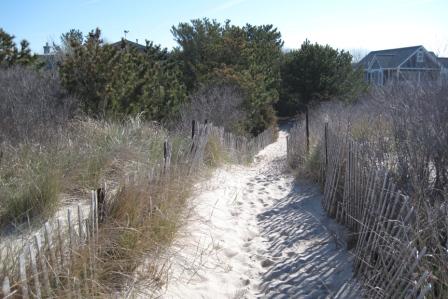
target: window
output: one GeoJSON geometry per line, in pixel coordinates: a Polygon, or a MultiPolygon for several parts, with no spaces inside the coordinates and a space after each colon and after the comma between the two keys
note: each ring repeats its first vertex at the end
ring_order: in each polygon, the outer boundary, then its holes
{"type": "Polygon", "coordinates": [[[423,53],[422,51],[418,51],[417,54],[417,61],[418,63],[422,63],[423,61],[423,53]]]}

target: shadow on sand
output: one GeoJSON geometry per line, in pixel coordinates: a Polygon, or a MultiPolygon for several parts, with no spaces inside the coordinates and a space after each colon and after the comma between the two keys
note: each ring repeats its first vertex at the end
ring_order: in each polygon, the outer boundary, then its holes
{"type": "Polygon", "coordinates": [[[331,219],[327,217],[321,206],[321,193],[317,186],[306,182],[299,182],[292,185],[290,192],[284,197],[280,199],[267,211],[258,215],[258,219],[262,235],[266,238],[268,243],[266,255],[272,259],[262,262],[266,265],[266,271],[262,276],[262,282],[260,288],[260,296],[264,298],[360,298],[358,285],[352,278],[352,255],[345,249],[344,228],[331,219]]]}

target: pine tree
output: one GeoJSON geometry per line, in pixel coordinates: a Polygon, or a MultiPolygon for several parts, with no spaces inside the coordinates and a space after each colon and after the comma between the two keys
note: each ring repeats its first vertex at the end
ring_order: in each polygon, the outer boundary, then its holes
{"type": "Polygon", "coordinates": [[[177,65],[170,57],[167,50],[148,42],[143,54],[132,47],[124,47],[118,48],[102,43],[101,33],[98,29],[89,33],[85,41],[81,43],[76,39],[71,45],[71,51],[65,55],[60,67],[62,83],[71,93],[77,95],[82,101],[84,110],[89,114],[101,117],[120,117],[130,114],[142,113],[147,119],[160,121],[173,116],[178,110],[180,105],[186,98],[186,89],[180,78],[181,74],[177,65]]]}
{"type": "Polygon", "coordinates": [[[33,55],[29,47],[29,43],[25,40],[20,41],[20,50],[18,50],[16,45],[14,41],[14,36],[9,34],[0,27],[0,67],[10,67],[16,64],[27,65],[36,65],[37,60],[37,56],[33,55]]]}

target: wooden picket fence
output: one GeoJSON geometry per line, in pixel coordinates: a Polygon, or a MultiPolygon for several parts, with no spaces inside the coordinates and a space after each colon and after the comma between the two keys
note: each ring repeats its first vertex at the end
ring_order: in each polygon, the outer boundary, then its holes
{"type": "MultiPolygon", "coordinates": [[[[55,297],[55,288],[73,288],[80,294],[80,281],[76,279],[70,281],[66,279],[71,277],[72,261],[77,253],[86,250],[93,259],[95,258],[96,243],[98,239],[98,198],[104,201],[105,190],[100,187],[97,191],[93,191],[87,214],[79,204],[76,209],[67,209],[66,218],[46,222],[42,229],[34,235],[32,242],[23,248],[18,258],[18,273],[12,277],[5,276],[2,285],[2,292],[3,298],[11,298],[15,297],[30,298],[55,297]]],[[[95,270],[87,263],[83,273],[83,279],[94,281],[95,270]]]]}
{"type": "MultiPolygon", "coordinates": [[[[347,244],[351,248],[354,255],[354,272],[364,284],[367,298],[423,298],[431,290],[430,271],[422,270],[420,266],[422,259],[427,251],[426,247],[418,248],[413,233],[413,222],[416,218],[413,206],[407,196],[398,190],[387,170],[381,163],[373,163],[364,149],[368,145],[356,142],[346,133],[340,131],[332,130],[325,124],[322,141],[316,148],[320,167],[319,180],[323,187],[324,194],[322,202],[323,207],[329,216],[333,217],[340,223],[349,228],[351,235],[347,244]]],[[[292,131],[288,139],[288,160],[294,164],[302,163],[297,152],[303,151],[303,133],[296,127],[292,131]]]]}
{"type": "MultiPolygon", "coordinates": [[[[65,219],[54,219],[47,222],[33,237],[32,241],[21,249],[19,255],[14,257],[17,261],[12,273],[0,273],[1,282],[0,298],[38,298],[71,297],[82,298],[84,294],[92,294],[97,286],[95,263],[99,235],[101,231],[99,227],[106,216],[106,203],[111,200],[108,196],[108,191],[105,185],[92,192],[89,207],[79,206],[68,210],[65,219]],[[76,269],[75,266],[79,268],[81,263],[83,269],[76,269]],[[88,258],[80,263],[81,258],[88,258]]],[[[164,155],[163,159],[148,171],[148,183],[154,183],[163,179],[169,179],[171,174],[182,165],[186,167],[188,173],[195,173],[204,161],[204,153],[206,145],[210,137],[214,136],[226,150],[238,159],[252,156],[274,140],[274,129],[269,129],[256,137],[251,139],[236,136],[210,124],[201,124],[193,122],[190,142],[176,152],[172,153],[172,146],[169,140],[165,141],[163,148],[164,155]]],[[[131,174],[125,181],[131,182],[133,178],[131,174]]]]}

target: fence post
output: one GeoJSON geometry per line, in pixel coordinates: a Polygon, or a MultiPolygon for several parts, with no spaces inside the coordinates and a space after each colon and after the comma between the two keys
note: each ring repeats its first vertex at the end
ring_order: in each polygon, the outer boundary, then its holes
{"type": "Polygon", "coordinates": [[[29,298],[28,284],[27,280],[26,269],[25,261],[26,261],[24,254],[22,253],[19,258],[19,266],[20,282],[20,286],[22,298],[27,299],[29,298]]]}
{"type": "Polygon", "coordinates": [[[6,297],[11,294],[10,287],[10,285],[9,278],[6,276],[3,281],[2,288],[2,292],[4,297],[6,297]]]}
{"type": "Polygon", "coordinates": [[[325,122],[324,129],[324,133],[325,151],[325,170],[327,170],[328,162],[328,122],[325,122]]]}
{"type": "Polygon", "coordinates": [[[97,220],[100,224],[101,223],[105,220],[106,214],[106,205],[105,192],[105,188],[98,188],[97,191],[97,210],[98,208],[97,215],[98,213],[97,220]]]}
{"type": "Polygon", "coordinates": [[[42,269],[44,286],[45,294],[50,297],[51,297],[51,289],[48,271],[46,261],[45,261],[43,256],[41,243],[39,234],[34,235],[34,241],[38,260],[41,268],[42,269]]]}
{"type": "Polygon", "coordinates": [[[164,170],[165,172],[169,169],[171,161],[171,147],[168,141],[169,140],[165,140],[163,148],[164,152],[164,170]]]}
{"type": "Polygon", "coordinates": [[[195,135],[196,127],[196,121],[194,120],[192,120],[192,125],[191,138],[193,139],[195,135]]]}
{"type": "Polygon", "coordinates": [[[41,289],[39,278],[39,273],[37,269],[36,256],[35,258],[34,251],[31,244],[30,245],[29,243],[28,248],[30,259],[31,269],[34,281],[34,286],[36,294],[35,294],[37,298],[42,298],[42,294],[41,289]]]}

